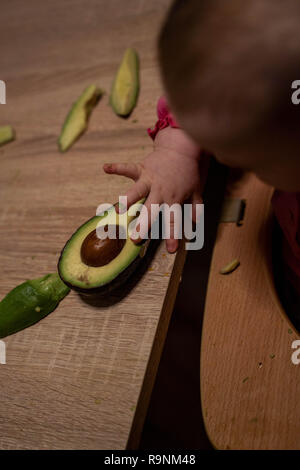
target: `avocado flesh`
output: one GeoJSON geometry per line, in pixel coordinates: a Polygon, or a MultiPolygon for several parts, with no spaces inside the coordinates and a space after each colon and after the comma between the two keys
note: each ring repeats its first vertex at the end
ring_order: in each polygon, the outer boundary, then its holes
{"type": "Polygon", "coordinates": [[[138,57],[136,51],[130,48],[128,48],[125,52],[112,87],[110,102],[113,109],[117,115],[124,116],[128,116],[136,105],[139,88],[139,66],[138,57]]]}
{"type": "Polygon", "coordinates": [[[13,129],[10,125],[6,125],[8,126],[4,126],[0,127],[0,146],[12,141],[15,139],[15,133],[13,129]]]}
{"type": "Polygon", "coordinates": [[[90,115],[93,109],[97,104],[103,93],[101,89],[97,88],[96,85],[91,85],[86,88],[82,94],[73,105],[66,118],[62,128],[61,134],[58,141],[59,148],[62,153],[68,150],[71,146],[87,128],[90,115]]]}
{"type": "Polygon", "coordinates": [[[102,226],[109,225],[119,225],[125,228],[128,236],[128,224],[137,216],[129,216],[127,212],[123,214],[117,214],[114,207],[113,207],[102,216],[95,216],[80,227],[72,236],[63,249],[59,262],[58,268],[61,278],[69,287],[82,292],[86,292],[98,289],[109,284],[114,280],[138,258],[144,245],[137,245],[133,243],[129,237],[127,237],[125,244],[120,253],[114,259],[104,266],[96,267],[88,266],[82,261],[81,254],[81,250],[82,244],[88,235],[97,228],[98,224],[102,226]]]}

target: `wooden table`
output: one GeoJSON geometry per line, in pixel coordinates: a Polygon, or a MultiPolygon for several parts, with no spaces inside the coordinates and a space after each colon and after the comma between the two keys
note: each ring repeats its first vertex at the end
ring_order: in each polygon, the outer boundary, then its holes
{"type": "MultiPolygon", "coordinates": [[[[105,175],[102,170],[102,163],[116,161],[138,161],[152,149],[152,143],[145,130],[156,120],[156,102],[162,91],[155,54],[156,36],[169,1],[71,0],[44,2],[37,0],[12,0],[1,7],[1,77],[7,84],[7,105],[0,105],[0,125],[11,124],[17,131],[17,140],[0,149],[1,240],[0,251],[1,276],[0,295],[4,296],[11,288],[27,279],[39,277],[49,272],[55,272],[59,253],[65,242],[78,226],[95,214],[96,207],[103,202],[114,202],[132,183],[125,178],[105,175]],[[141,90],[137,107],[128,120],[116,117],[108,103],[108,96],[113,78],[125,48],[131,46],[137,48],[141,61],[141,90]],[[62,123],[71,104],[88,84],[95,83],[108,91],[92,114],[88,131],[67,154],[59,154],[56,143],[62,123]]],[[[33,327],[6,338],[7,365],[0,365],[0,449],[33,449],[120,449],[137,447],[184,260],[184,252],[180,251],[177,257],[167,254],[163,243],[159,248],[148,270],[125,297],[112,305],[91,306],[73,292],[64,300],[57,310],[33,327]]]]}

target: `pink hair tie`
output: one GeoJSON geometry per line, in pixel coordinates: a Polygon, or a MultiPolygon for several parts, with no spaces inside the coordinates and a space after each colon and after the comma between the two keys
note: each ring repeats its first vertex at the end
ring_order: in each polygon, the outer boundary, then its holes
{"type": "Polygon", "coordinates": [[[157,111],[158,119],[155,125],[154,129],[148,128],[147,131],[149,136],[154,140],[158,132],[163,129],[170,126],[170,127],[179,128],[181,127],[177,124],[175,119],[169,109],[166,99],[162,96],[158,101],[157,107],[157,111]]]}

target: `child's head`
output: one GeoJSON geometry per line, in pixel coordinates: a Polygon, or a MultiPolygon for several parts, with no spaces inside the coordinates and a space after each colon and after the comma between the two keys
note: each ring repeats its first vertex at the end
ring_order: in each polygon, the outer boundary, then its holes
{"type": "Polygon", "coordinates": [[[219,160],[232,166],[250,169],[263,179],[277,187],[288,190],[300,190],[300,151],[298,143],[300,132],[300,108],[291,103],[292,81],[300,78],[300,0],[252,0],[248,2],[241,0],[177,0],[173,5],[161,33],[159,41],[159,53],[163,79],[170,103],[182,127],[201,145],[214,152],[219,160]]]}

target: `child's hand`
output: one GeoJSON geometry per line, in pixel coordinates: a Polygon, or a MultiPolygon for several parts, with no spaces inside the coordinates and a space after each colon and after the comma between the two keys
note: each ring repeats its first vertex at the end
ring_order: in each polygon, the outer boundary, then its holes
{"type": "MultiPolygon", "coordinates": [[[[166,203],[169,205],[176,203],[182,203],[189,199],[193,206],[192,211],[192,217],[195,222],[195,204],[202,204],[202,191],[206,176],[205,174],[200,182],[200,165],[201,161],[199,148],[182,130],[169,127],[160,131],[157,135],[154,144],[154,151],[147,156],[140,164],[126,163],[121,163],[105,164],[103,168],[106,173],[115,174],[126,176],[134,180],[135,184],[130,188],[126,195],[128,199],[128,208],[143,197],[147,198],[144,204],[148,212],[148,226],[145,228],[141,220],[141,238],[146,235],[150,227],[151,204],[159,204],[166,203]]],[[[175,252],[178,247],[178,240],[174,238],[174,222],[171,218],[170,239],[166,240],[167,250],[171,253],[175,252]]],[[[141,240],[133,240],[137,242],[141,240]]]]}

